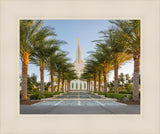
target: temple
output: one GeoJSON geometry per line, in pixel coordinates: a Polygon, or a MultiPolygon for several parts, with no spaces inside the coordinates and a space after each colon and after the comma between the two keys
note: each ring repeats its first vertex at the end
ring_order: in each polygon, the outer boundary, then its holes
{"type": "MultiPolygon", "coordinates": [[[[83,72],[83,67],[84,69],[85,64],[82,58],[82,56],[80,42],[79,38],[78,37],[78,42],[77,49],[76,58],[74,62],[73,63],[75,67],[76,72],[78,77],[80,78],[80,76],[83,72]]],[[[84,81],[78,79],[76,80],[71,81],[71,85],[70,83],[71,86],[70,89],[73,90],[87,90],[87,83],[88,82],[84,81]]]]}

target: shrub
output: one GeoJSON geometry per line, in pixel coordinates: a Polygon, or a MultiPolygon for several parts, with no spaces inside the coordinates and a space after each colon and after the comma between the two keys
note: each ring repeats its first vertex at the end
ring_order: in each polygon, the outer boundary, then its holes
{"type": "Polygon", "coordinates": [[[97,94],[101,95],[105,95],[107,93],[103,92],[100,92],[97,94]]]}
{"type": "Polygon", "coordinates": [[[106,93],[115,93],[113,92],[115,91],[111,90],[106,93]]]}
{"type": "Polygon", "coordinates": [[[35,93],[40,93],[40,90],[34,90],[35,93]]]}
{"type": "Polygon", "coordinates": [[[125,95],[119,94],[114,94],[114,98],[116,98],[121,101],[124,99],[125,95]]]}
{"type": "Polygon", "coordinates": [[[128,97],[130,101],[131,99],[132,101],[133,96],[131,95],[128,97]]]}
{"type": "Polygon", "coordinates": [[[54,92],[53,95],[57,95],[61,93],[59,92],[54,92]]]}
{"type": "Polygon", "coordinates": [[[46,91],[43,93],[41,94],[46,98],[53,97],[53,93],[46,91]]]}
{"type": "Polygon", "coordinates": [[[125,91],[119,91],[119,94],[131,94],[131,92],[125,91]]]}
{"type": "Polygon", "coordinates": [[[43,98],[44,98],[46,97],[42,94],[38,93],[34,93],[29,96],[31,100],[39,100],[43,98]]]}
{"type": "Polygon", "coordinates": [[[27,94],[31,94],[32,92],[32,90],[28,90],[27,93],[27,94]]]}
{"type": "Polygon", "coordinates": [[[105,96],[109,98],[114,98],[114,93],[107,93],[105,96]]]}
{"type": "Polygon", "coordinates": [[[130,91],[133,90],[133,84],[128,84],[130,85],[127,85],[126,89],[130,91]]]}
{"type": "Polygon", "coordinates": [[[107,93],[105,96],[109,98],[115,98],[122,101],[124,99],[125,95],[112,93],[107,93]]]}

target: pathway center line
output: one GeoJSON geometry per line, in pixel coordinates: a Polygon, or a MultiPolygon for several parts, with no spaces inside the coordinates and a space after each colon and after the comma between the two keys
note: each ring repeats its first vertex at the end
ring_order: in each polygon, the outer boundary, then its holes
{"type": "Polygon", "coordinates": [[[56,106],[62,102],[63,102],[63,100],[61,101],[56,103],[54,106],[56,106]]]}

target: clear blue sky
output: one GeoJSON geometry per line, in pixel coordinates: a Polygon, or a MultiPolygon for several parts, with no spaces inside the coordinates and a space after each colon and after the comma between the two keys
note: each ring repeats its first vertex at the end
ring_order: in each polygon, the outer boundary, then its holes
{"type": "MultiPolygon", "coordinates": [[[[70,53],[69,54],[68,57],[72,60],[69,62],[73,62],[75,60],[77,47],[78,40],[78,36],[80,38],[80,42],[81,46],[82,56],[84,60],[89,56],[88,51],[94,51],[95,45],[96,44],[91,41],[99,39],[100,34],[97,32],[104,30],[106,30],[111,27],[111,24],[106,20],[44,20],[44,25],[54,28],[57,35],[57,39],[63,40],[67,42],[67,44],[61,46],[61,49],[66,51],[70,53]]],[[[133,73],[133,60],[132,60],[127,63],[121,66],[121,67],[119,70],[119,75],[122,71],[125,75],[126,74],[128,73],[131,77],[133,73]]],[[[38,66],[29,64],[28,71],[29,75],[32,75],[30,74],[35,73],[38,77],[38,82],[40,79],[40,73],[39,68],[38,66]]],[[[45,82],[48,82],[49,80],[49,72],[47,71],[46,70],[44,75],[45,77],[45,82]]],[[[109,74],[109,80],[113,80],[114,75],[112,70],[109,74]]]]}

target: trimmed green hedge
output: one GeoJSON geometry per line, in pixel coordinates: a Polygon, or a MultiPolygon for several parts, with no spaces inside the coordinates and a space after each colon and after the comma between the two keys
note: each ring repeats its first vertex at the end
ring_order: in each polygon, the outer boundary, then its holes
{"type": "Polygon", "coordinates": [[[115,91],[111,90],[106,93],[115,93],[113,92],[115,91]]]}
{"type": "Polygon", "coordinates": [[[122,101],[124,99],[125,95],[121,94],[110,93],[106,93],[106,95],[105,96],[109,98],[115,98],[122,101]]]}
{"type": "Polygon", "coordinates": [[[34,93],[32,94],[28,97],[32,100],[39,100],[43,98],[44,98],[46,97],[42,94],[38,93],[34,93]]]}
{"type": "MultiPolygon", "coordinates": [[[[29,91],[28,94],[30,99],[33,100],[39,100],[43,98],[49,98],[55,96],[53,95],[57,95],[64,92],[55,92],[54,94],[48,91],[43,92],[45,93],[40,93],[40,91],[38,90],[34,90],[33,92],[29,91]]],[[[20,90],[20,100],[22,97],[22,93],[20,90]]]]}
{"type": "Polygon", "coordinates": [[[105,95],[107,93],[103,92],[100,92],[97,94],[101,95],[105,95]]]}
{"type": "Polygon", "coordinates": [[[100,92],[97,94],[101,95],[105,95],[105,97],[111,98],[115,98],[122,101],[124,99],[125,95],[121,94],[109,93],[100,92]]]}
{"type": "Polygon", "coordinates": [[[119,94],[132,94],[132,92],[124,91],[119,91],[119,94]]]}
{"type": "Polygon", "coordinates": [[[41,94],[46,98],[53,97],[54,94],[50,92],[46,91],[43,93],[41,94]]]}
{"type": "Polygon", "coordinates": [[[129,97],[129,100],[132,100],[133,98],[133,96],[131,94],[129,97]]]}
{"type": "MultiPolygon", "coordinates": [[[[108,93],[102,92],[97,93],[100,95],[105,95],[105,97],[111,98],[115,98],[121,101],[126,97],[130,100],[132,100],[133,96],[132,97],[132,92],[123,91],[122,93],[122,91],[118,93],[106,92],[108,93]]],[[[139,99],[140,97],[140,91],[139,93],[139,99]]]]}
{"type": "Polygon", "coordinates": [[[32,100],[39,100],[45,98],[49,98],[54,96],[54,94],[50,92],[46,91],[44,93],[40,93],[39,91],[35,92],[34,92],[28,97],[32,100]]]}

